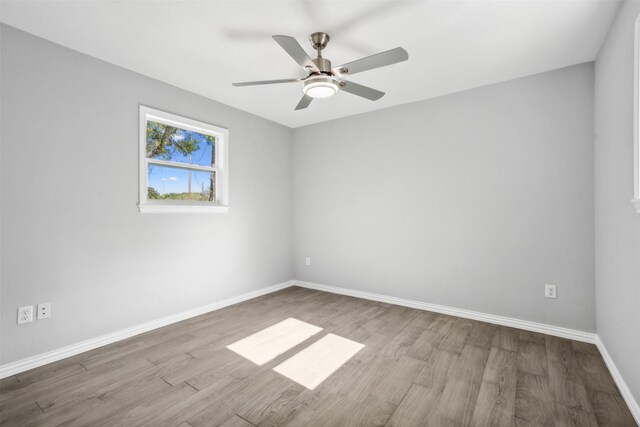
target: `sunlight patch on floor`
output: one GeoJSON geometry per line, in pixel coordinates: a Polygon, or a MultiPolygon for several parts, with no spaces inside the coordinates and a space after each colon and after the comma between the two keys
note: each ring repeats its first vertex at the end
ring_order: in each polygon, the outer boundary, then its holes
{"type": "Polygon", "coordinates": [[[327,335],[293,356],[274,368],[275,371],[288,378],[304,386],[309,389],[314,389],[364,347],[364,345],[348,339],[332,334],[327,335]]]}
{"type": "Polygon", "coordinates": [[[279,355],[284,353],[322,330],[322,328],[303,322],[293,318],[288,318],[256,333],[227,346],[227,348],[242,356],[258,365],[262,365],[273,359],[279,355]]]}

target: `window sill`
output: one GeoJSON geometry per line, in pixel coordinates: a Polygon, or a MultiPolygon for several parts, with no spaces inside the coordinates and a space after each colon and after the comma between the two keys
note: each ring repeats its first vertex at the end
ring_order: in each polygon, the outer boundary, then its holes
{"type": "Polygon", "coordinates": [[[206,206],[190,205],[172,205],[150,204],[138,204],[140,214],[141,213],[225,213],[229,211],[229,206],[213,205],[206,206]]]}
{"type": "Polygon", "coordinates": [[[640,214],[640,199],[632,199],[631,201],[634,206],[637,213],[640,214]]]}

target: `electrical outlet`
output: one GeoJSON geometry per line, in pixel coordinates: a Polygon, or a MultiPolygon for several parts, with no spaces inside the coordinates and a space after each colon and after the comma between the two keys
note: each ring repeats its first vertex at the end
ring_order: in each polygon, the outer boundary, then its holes
{"type": "Polygon", "coordinates": [[[51,303],[42,303],[37,305],[37,319],[39,320],[43,319],[48,318],[51,316],[51,303]]]}
{"type": "Polygon", "coordinates": [[[546,284],[545,287],[545,297],[548,298],[556,299],[557,298],[556,289],[556,285],[550,284],[546,284]]]}
{"type": "Polygon", "coordinates": [[[305,264],[306,266],[310,266],[311,264],[311,259],[310,257],[306,257],[305,260],[305,264]]]}
{"type": "Polygon", "coordinates": [[[23,307],[19,307],[18,310],[18,324],[28,323],[33,321],[33,306],[25,306],[23,307]]]}

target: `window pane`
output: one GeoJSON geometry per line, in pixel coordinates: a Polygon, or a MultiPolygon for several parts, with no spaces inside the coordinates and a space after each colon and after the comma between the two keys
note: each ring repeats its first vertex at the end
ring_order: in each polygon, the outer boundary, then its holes
{"type": "Polygon", "coordinates": [[[215,162],[215,137],[166,125],[149,120],[147,121],[146,138],[146,153],[148,158],[167,160],[206,166],[212,166],[215,162]]]}
{"type": "Polygon", "coordinates": [[[215,172],[192,171],[155,165],[148,165],[148,187],[147,192],[149,200],[172,200],[195,201],[202,201],[215,202],[215,172]]]}

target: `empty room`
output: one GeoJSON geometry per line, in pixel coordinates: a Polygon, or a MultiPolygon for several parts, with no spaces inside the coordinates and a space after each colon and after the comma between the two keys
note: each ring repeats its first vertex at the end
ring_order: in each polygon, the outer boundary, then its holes
{"type": "Polygon", "coordinates": [[[0,426],[438,426],[639,426],[640,419],[640,0],[515,0],[361,1],[0,0],[0,426]]]}

